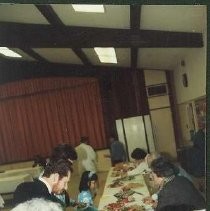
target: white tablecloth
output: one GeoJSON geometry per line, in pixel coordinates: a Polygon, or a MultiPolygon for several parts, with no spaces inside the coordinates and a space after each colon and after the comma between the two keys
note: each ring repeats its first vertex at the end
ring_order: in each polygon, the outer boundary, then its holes
{"type": "Polygon", "coordinates": [[[24,182],[29,181],[33,181],[33,179],[31,175],[29,174],[21,174],[23,175],[11,176],[0,178],[0,194],[7,193],[13,193],[18,185],[24,182]]]}
{"type": "MultiPolygon", "coordinates": [[[[111,176],[113,169],[114,168],[111,168],[108,174],[105,185],[103,194],[100,200],[98,209],[101,210],[103,210],[104,206],[110,204],[108,203],[113,203],[117,201],[117,198],[113,195],[119,192],[122,188],[123,187],[111,188],[108,186],[116,179],[120,177],[111,177],[111,176]]],[[[124,185],[131,183],[139,183],[143,185],[142,187],[134,188],[131,189],[135,191],[144,194],[142,195],[134,193],[132,196],[135,198],[135,201],[127,204],[128,206],[131,205],[135,204],[142,205],[147,209],[145,210],[153,210],[150,206],[143,204],[142,199],[145,197],[150,195],[144,179],[143,175],[137,175],[133,180],[127,181],[121,181],[125,184],[124,185]]]]}
{"type": "Polygon", "coordinates": [[[0,208],[4,207],[4,201],[1,195],[0,196],[0,208]]]}
{"type": "Polygon", "coordinates": [[[42,170],[41,167],[38,166],[36,167],[21,168],[17,169],[7,170],[3,173],[0,173],[0,178],[5,177],[4,175],[9,176],[16,176],[22,174],[29,174],[34,178],[38,178],[42,170]]]}

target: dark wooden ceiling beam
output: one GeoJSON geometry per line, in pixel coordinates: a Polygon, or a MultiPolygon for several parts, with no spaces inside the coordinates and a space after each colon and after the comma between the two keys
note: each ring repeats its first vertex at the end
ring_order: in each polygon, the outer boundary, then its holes
{"type": "Polygon", "coordinates": [[[108,75],[112,75],[115,72],[130,71],[130,68],[121,67],[99,66],[91,66],[78,65],[66,64],[48,63],[36,62],[20,61],[8,60],[6,61],[0,61],[0,72],[1,76],[0,79],[0,84],[12,81],[32,78],[41,77],[66,77],[70,76],[87,77],[102,77],[102,78],[108,75]]]}
{"type": "Polygon", "coordinates": [[[83,51],[79,48],[72,48],[72,49],[77,56],[81,59],[84,65],[90,65],[88,66],[93,65],[91,63],[83,51]]]}
{"type": "MultiPolygon", "coordinates": [[[[140,28],[140,24],[141,10],[141,6],[139,5],[131,5],[130,8],[130,27],[131,31],[135,33],[136,31],[137,33],[140,28]]],[[[131,66],[132,70],[135,70],[136,69],[138,64],[137,65],[138,57],[138,48],[136,47],[132,47],[131,50],[131,66]]]]}
{"type": "Polygon", "coordinates": [[[129,48],[132,47],[144,48],[148,48],[181,47],[187,47],[191,48],[198,47],[203,47],[203,40],[202,33],[178,32],[161,31],[153,30],[140,30],[133,32],[129,29],[117,29],[86,27],[78,27],[66,26],[65,29],[66,34],[64,39],[59,36],[59,31],[57,27],[49,25],[28,24],[6,23],[0,23],[0,45],[3,46],[17,48],[25,47],[36,48],[81,48],[104,47],[129,48]]]}
{"type": "Polygon", "coordinates": [[[130,27],[132,31],[138,31],[140,29],[140,25],[141,9],[141,5],[131,5],[130,8],[130,27]]]}
{"type": "Polygon", "coordinates": [[[23,47],[25,48],[20,48],[20,49],[30,56],[38,61],[43,62],[50,62],[48,61],[42,57],[40,55],[30,48],[23,47]]]}
{"type": "Polygon", "coordinates": [[[41,13],[47,20],[50,24],[60,26],[58,25],[63,25],[63,23],[60,19],[56,14],[53,9],[50,5],[35,5],[37,8],[41,13]]]}
{"type": "MultiPolygon", "coordinates": [[[[65,26],[53,9],[50,5],[35,5],[42,14],[48,21],[51,25],[56,26],[60,29],[59,32],[60,32],[60,36],[64,39],[67,39],[65,38],[69,36],[68,35],[67,33],[66,35],[65,26]]],[[[80,59],[83,63],[85,65],[91,65],[91,63],[88,59],[84,52],[81,49],[77,48],[72,48],[72,49],[74,52],[80,59]]]]}

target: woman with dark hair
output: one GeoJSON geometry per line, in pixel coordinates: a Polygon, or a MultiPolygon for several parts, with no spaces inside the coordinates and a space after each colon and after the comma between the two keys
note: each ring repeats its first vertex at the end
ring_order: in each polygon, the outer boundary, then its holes
{"type": "Polygon", "coordinates": [[[83,203],[86,205],[82,210],[82,208],[78,208],[78,210],[92,211],[96,211],[97,210],[93,205],[93,200],[96,195],[96,190],[97,186],[98,178],[97,174],[94,172],[88,171],[84,171],[86,172],[83,172],[80,182],[79,189],[80,192],[78,196],[78,202],[83,203]]]}
{"type": "Polygon", "coordinates": [[[124,175],[124,172],[122,176],[131,176],[140,174],[145,173],[150,171],[150,170],[146,161],[145,162],[145,158],[147,154],[143,149],[139,148],[136,148],[132,151],[131,156],[134,160],[134,162],[135,168],[133,170],[129,171],[127,171],[124,175]]]}
{"type": "Polygon", "coordinates": [[[205,207],[205,201],[199,192],[189,180],[182,176],[177,176],[177,168],[171,163],[162,157],[159,158],[154,160],[151,164],[152,174],[154,182],[159,186],[157,204],[156,211],[160,211],[163,207],[171,205],[179,205],[186,204],[195,207],[195,209],[204,209],[205,207]]]}

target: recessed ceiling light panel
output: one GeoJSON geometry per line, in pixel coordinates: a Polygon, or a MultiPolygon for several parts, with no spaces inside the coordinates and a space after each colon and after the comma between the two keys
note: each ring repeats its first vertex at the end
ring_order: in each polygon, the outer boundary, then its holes
{"type": "Polygon", "coordinates": [[[102,5],[98,5],[82,4],[72,4],[73,9],[77,12],[85,12],[100,13],[104,13],[104,6],[102,5]]]}
{"type": "Polygon", "coordinates": [[[8,57],[14,57],[18,58],[23,57],[21,55],[13,51],[6,47],[0,47],[0,53],[8,57]]]}
{"type": "Polygon", "coordinates": [[[99,58],[100,62],[103,63],[112,63],[116,64],[117,63],[116,52],[115,54],[115,49],[111,47],[107,48],[95,47],[94,49],[99,58]]]}

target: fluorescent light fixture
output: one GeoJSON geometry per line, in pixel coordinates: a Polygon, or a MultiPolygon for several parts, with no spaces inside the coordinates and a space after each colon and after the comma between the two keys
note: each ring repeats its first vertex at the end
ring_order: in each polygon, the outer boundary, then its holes
{"type": "Polygon", "coordinates": [[[103,63],[115,63],[116,65],[117,61],[115,50],[114,48],[110,47],[106,48],[96,47],[94,49],[99,58],[100,62],[103,63]]]}
{"type": "Polygon", "coordinates": [[[73,9],[77,12],[87,12],[104,13],[104,6],[102,5],[98,5],[82,4],[72,4],[73,9]]]}
{"type": "Polygon", "coordinates": [[[0,47],[0,53],[8,57],[15,57],[19,58],[22,57],[22,56],[15,52],[6,47],[0,47]]]}

